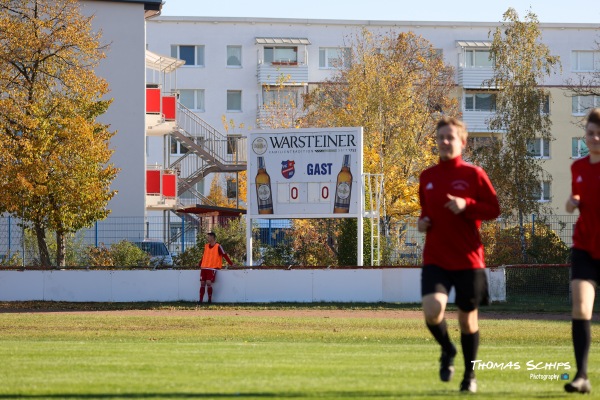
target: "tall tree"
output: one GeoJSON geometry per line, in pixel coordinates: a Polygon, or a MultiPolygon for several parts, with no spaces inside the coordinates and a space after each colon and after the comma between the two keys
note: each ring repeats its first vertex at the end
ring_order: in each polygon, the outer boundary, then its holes
{"type": "Polygon", "coordinates": [[[57,242],[56,264],[62,266],[65,261],[65,235],[92,224],[108,215],[107,204],[114,194],[109,187],[117,172],[109,162],[112,152],[108,143],[113,134],[106,125],[97,122],[96,118],[107,110],[110,101],[101,100],[108,91],[107,83],[95,75],[94,69],[104,56],[99,34],[91,31],[91,17],[83,17],[78,0],[0,0],[0,167],[2,174],[0,181],[0,212],[7,212],[31,224],[37,238],[41,264],[48,267],[51,263],[46,238],[46,233],[55,232],[57,242]]]}
{"type": "Polygon", "coordinates": [[[522,253],[525,258],[525,247],[523,220],[525,215],[540,212],[543,206],[539,199],[543,181],[551,179],[543,169],[543,161],[532,154],[531,147],[536,139],[552,140],[550,116],[543,111],[543,104],[549,100],[550,93],[542,86],[544,78],[550,75],[560,65],[558,57],[551,55],[548,47],[541,42],[541,33],[536,15],[530,11],[526,14],[524,21],[520,21],[519,17],[514,9],[510,8],[503,14],[503,22],[493,33],[493,40],[490,51],[490,56],[494,61],[494,77],[485,85],[496,89],[496,112],[489,122],[489,129],[501,136],[502,140],[495,141],[475,152],[475,157],[485,168],[496,189],[503,214],[507,217],[517,215],[522,239],[522,253]]]}
{"type": "Polygon", "coordinates": [[[457,100],[451,95],[454,87],[454,72],[427,40],[411,32],[379,34],[364,30],[359,34],[350,37],[351,60],[340,60],[338,73],[318,89],[310,93],[305,100],[307,114],[302,120],[302,125],[321,127],[362,126],[364,137],[364,172],[384,174],[384,201],[388,217],[397,218],[415,214],[419,210],[418,189],[418,178],[421,171],[435,162],[436,156],[433,152],[435,125],[441,113],[457,115],[457,100]]]}

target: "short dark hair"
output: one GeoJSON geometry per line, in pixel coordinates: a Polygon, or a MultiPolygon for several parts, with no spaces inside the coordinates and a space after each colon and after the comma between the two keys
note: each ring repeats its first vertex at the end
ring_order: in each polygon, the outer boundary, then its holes
{"type": "Polygon", "coordinates": [[[216,241],[216,234],[214,232],[210,232],[208,233],[206,234],[210,236],[212,236],[216,241]]]}
{"type": "Polygon", "coordinates": [[[589,112],[586,118],[586,128],[588,123],[593,123],[600,126],[600,108],[594,108],[589,111],[589,112]]]}
{"type": "Polygon", "coordinates": [[[465,123],[457,118],[454,117],[444,116],[438,122],[436,126],[436,133],[443,127],[448,125],[455,126],[458,130],[459,137],[462,139],[467,140],[468,134],[467,128],[465,123]]]}

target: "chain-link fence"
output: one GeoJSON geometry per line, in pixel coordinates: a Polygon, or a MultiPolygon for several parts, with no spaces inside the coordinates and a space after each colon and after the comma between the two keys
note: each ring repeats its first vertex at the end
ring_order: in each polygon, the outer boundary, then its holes
{"type": "MultiPolygon", "coordinates": [[[[349,266],[356,265],[356,219],[317,219],[295,220],[256,219],[253,228],[255,246],[259,248],[261,263],[266,266],[349,266]]],[[[110,217],[72,235],[67,238],[67,264],[74,266],[83,265],[85,253],[92,247],[109,246],[124,240],[132,241],[153,240],[163,241],[175,256],[196,245],[198,235],[212,230],[215,226],[225,224],[228,218],[213,217],[203,218],[187,215],[168,214],[164,216],[140,217],[110,217]]],[[[541,216],[531,215],[521,229],[513,222],[499,220],[483,223],[482,232],[488,265],[566,263],[576,216],[541,216]]],[[[379,252],[380,266],[395,266],[420,265],[425,236],[417,231],[416,218],[408,218],[399,222],[382,221],[379,225],[379,241],[369,222],[365,223],[363,255],[365,265],[369,265],[371,251],[379,252]]],[[[0,218],[0,265],[38,265],[37,242],[32,231],[17,218],[5,216],[0,218]]],[[[54,237],[50,234],[47,239],[51,254],[53,250],[54,237]]]]}

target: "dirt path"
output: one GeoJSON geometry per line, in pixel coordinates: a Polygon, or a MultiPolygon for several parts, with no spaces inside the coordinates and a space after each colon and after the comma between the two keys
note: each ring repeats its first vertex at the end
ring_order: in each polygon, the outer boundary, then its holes
{"type": "MultiPolygon", "coordinates": [[[[21,312],[34,313],[86,314],[102,315],[103,314],[131,316],[176,316],[180,317],[191,316],[205,317],[210,316],[270,317],[325,318],[394,318],[419,319],[423,317],[420,310],[372,310],[350,309],[244,309],[223,309],[200,306],[195,308],[185,309],[119,310],[80,310],[66,309],[62,310],[52,309],[46,310],[38,308],[16,308],[4,307],[0,308],[0,313],[17,313],[21,312]]],[[[504,312],[485,312],[480,312],[480,319],[499,319],[570,320],[570,313],[526,313],[504,312]]],[[[457,319],[457,312],[446,312],[447,319],[457,319]]]]}

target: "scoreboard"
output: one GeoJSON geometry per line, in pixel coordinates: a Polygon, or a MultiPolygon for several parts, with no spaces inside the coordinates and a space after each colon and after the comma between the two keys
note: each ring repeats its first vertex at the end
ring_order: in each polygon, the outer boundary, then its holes
{"type": "Polygon", "coordinates": [[[316,128],[306,129],[258,130],[249,133],[248,142],[248,215],[252,218],[330,218],[357,217],[362,211],[362,128],[316,128]]]}

